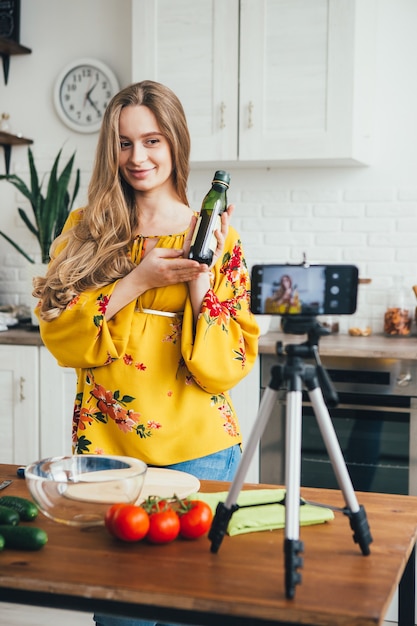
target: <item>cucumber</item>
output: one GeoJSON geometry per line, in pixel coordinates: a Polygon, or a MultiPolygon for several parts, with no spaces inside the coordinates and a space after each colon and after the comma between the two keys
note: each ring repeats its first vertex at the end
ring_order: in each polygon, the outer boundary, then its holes
{"type": "Polygon", "coordinates": [[[25,498],[14,496],[7,496],[0,497],[0,506],[8,507],[18,512],[21,520],[26,521],[30,521],[36,518],[38,514],[38,509],[36,505],[31,501],[25,498]]]}
{"type": "Polygon", "coordinates": [[[48,539],[47,533],[42,529],[36,527],[0,525],[0,537],[4,538],[4,547],[25,550],[39,550],[45,545],[48,539]]]}
{"type": "Polygon", "coordinates": [[[19,523],[20,519],[19,513],[15,510],[9,507],[0,505],[0,524],[7,525],[11,525],[15,526],[19,523]]]}
{"type": "Polygon", "coordinates": [[[2,551],[4,547],[5,543],[5,541],[2,535],[0,535],[0,551],[2,551]]]}

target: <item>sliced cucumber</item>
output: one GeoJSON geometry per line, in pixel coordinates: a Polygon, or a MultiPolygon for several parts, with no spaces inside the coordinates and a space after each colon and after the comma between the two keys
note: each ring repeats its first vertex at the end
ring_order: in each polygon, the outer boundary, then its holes
{"type": "Polygon", "coordinates": [[[7,495],[0,498],[0,506],[8,507],[18,512],[21,520],[26,521],[30,521],[36,518],[38,514],[38,509],[36,505],[31,501],[25,498],[14,496],[7,495]]]}
{"type": "Polygon", "coordinates": [[[25,550],[39,550],[47,543],[48,537],[46,532],[42,529],[36,527],[0,525],[0,537],[2,537],[4,541],[4,547],[25,550]]]}

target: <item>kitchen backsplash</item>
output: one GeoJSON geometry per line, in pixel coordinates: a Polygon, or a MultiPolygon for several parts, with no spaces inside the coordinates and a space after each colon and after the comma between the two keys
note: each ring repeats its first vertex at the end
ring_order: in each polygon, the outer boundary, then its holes
{"type": "MultiPolygon", "coordinates": [[[[311,263],[346,263],[358,265],[361,278],[372,278],[371,284],[359,288],[359,306],[354,325],[371,325],[374,332],[382,332],[384,312],[387,304],[387,292],[402,278],[409,295],[409,305],[413,313],[417,302],[411,287],[417,283],[417,188],[363,185],[366,168],[255,169],[247,170],[228,168],[232,176],[229,199],[236,207],[231,221],[241,235],[249,267],[256,263],[300,263],[304,252],[311,263]]],[[[28,263],[3,240],[0,243],[0,304],[33,304],[28,292],[27,273],[28,263]]],[[[192,169],[188,196],[192,207],[197,210],[210,184],[214,169],[192,169]]],[[[79,194],[79,205],[84,201],[89,171],[82,171],[81,178],[83,186],[79,194]]],[[[352,324],[351,317],[339,317],[340,332],[346,332],[352,324]]],[[[18,229],[27,242],[26,226],[18,229]]],[[[272,328],[280,321],[277,317],[272,322],[272,328]]]]}

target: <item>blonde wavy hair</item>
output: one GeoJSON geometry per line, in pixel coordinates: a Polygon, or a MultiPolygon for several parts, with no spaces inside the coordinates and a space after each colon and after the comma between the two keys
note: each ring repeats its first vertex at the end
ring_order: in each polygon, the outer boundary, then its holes
{"type": "Polygon", "coordinates": [[[190,138],[183,108],[177,96],[167,87],[159,83],[147,80],[128,86],[113,97],[105,112],[98,140],[93,170],[88,190],[88,204],[83,210],[82,219],[59,236],[52,244],[50,253],[51,259],[46,276],[35,278],[33,295],[40,300],[40,314],[42,319],[48,321],[58,317],[74,297],[87,290],[104,286],[126,275],[133,269],[128,250],[138,226],[138,215],[133,189],[124,181],[119,172],[120,139],[119,134],[119,118],[122,107],[144,105],[153,112],[161,131],[168,141],[171,150],[173,182],[179,198],[183,203],[189,205],[187,197],[187,184],[189,172],[190,138]]]}

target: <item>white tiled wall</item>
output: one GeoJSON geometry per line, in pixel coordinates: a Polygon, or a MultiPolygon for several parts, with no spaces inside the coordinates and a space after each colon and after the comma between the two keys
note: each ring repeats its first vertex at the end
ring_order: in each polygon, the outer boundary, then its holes
{"type": "MultiPolygon", "coordinates": [[[[336,171],[319,169],[305,170],[284,170],[251,172],[238,170],[233,173],[229,199],[237,204],[232,220],[242,236],[249,266],[255,263],[300,263],[304,252],[310,262],[325,263],[352,263],[359,267],[361,277],[371,278],[373,283],[359,287],[360,306],[357,314],[370,321],[375,332],[381,332],[388,290],[402,277],[409,299],[410,309],[417,304],[411,286],[417,282],[417,187],[398,187],[393,183],[382,187],[370,185],[362,186],[363,171],[345,169],[336,171]]],[[[202,173],[198,172],[198,188],[193,194],[196,205],[203,192],[202,173]]],[[[341,328],[346,330],[349,319],[340,319],[341,328]]]]}

